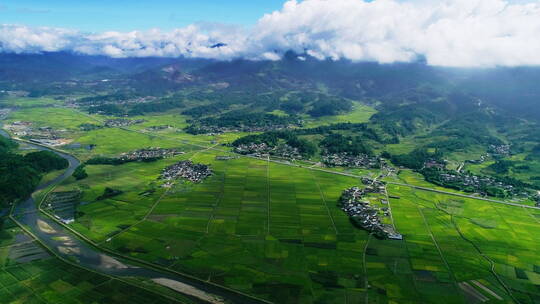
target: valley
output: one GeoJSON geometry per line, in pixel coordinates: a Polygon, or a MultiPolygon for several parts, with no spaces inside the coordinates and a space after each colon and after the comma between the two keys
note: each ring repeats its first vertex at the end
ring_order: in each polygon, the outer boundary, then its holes
{"type": "MultiPolygon", "coordinates": [[[[538,297],[539,260],[532,249],[539,246],[540,211],[536,175],[535,119],[522,116],[517,124],[501,109],[489,103],[479,108],[470,94],[456,96],[443,91],[418,87],[392,93],[364,95],[346,94],[330,84],[316,86],[308,79],[300,83],[286,83],[267,76],[252,76],[276,88],[256,85],[241,92],[233,87],[237,77],[247,76],[234,74],[221,85],[205,81],[202,73],[193,84],[168,83],[168,89],[150,93],[150,84],[141,89],[135,80],[124,81],[97,83],[90,92],[85,86],[74,86],[78,92],[49,92],[40,97],[7,96],[2,101],[4,130],[23,142],[43,145],[79,159],[60,180],[54,178],[61,170],[43,174],[43,181],[58,181],[57,185],[35,195],[35,200],[18,203],[8,222],[19,223],[59,259],[141,289],[141,293],[165,295],[155,303],[177,302],[232,303],[412,303],[435,303],[443,296],[446,303],[533,303],[538,297]],[[117,261],[110,267],[94,263],[100,255],[117,261]],[[35,221],[42,218],[56,233],[44,233],[35,221]],[[343,203],[342,196],[355,188],[359,198],[343,203]],[[314,87],[319,93],[308,93],[314,87]]],[[[34,150],[28,143],[8,150],[22,155],[34,150]]],[[[272,68],[286,79],[292,77],[273,64],[272,68]]]]}

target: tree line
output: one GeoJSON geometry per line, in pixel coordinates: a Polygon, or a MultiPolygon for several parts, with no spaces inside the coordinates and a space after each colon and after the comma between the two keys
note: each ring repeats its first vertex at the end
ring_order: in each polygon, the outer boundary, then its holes
{"type": "Polygon", "coordinates": [[[11,140],[0,137],[0,205],[5,206],[20,199],[23,199],[30,195],[38,185],[43,175],[49,172],[67,168],[69,165],[68,161],[53,152],[45,151],[32,152],[22,155],[14,152],[18,145],[11,140]]]}

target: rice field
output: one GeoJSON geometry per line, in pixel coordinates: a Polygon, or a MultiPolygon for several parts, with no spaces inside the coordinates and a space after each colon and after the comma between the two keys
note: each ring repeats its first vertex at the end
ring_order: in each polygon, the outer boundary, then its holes
{"type": "Polygon", "coordinates": [[[180,157],[211,165],[214,175],[200,184],[180,182],[170,189],[161,188],[157,180],[160,170],[177,159],[162,160],[155,163],[137,163],[114,167],[102,166],[88,166],[89,178],[78,183],[72,182],[64,187],[82,187],[86,203],[77,209],[84,214],[72,226],[81,232],[111,249],[279,303],[354,303],[366,301],[372,303],[435,303],[443,296],[448,303],[512,302],[533,303],[539,296],[537,282],[540,261],[532,249],[540,246],[538,230],[540,215],[524,209],[499,205],[392,185],[387,186],[389,194],[400,199],[390,199],[397,230],[405,236],[404,241],[379,240],[354,227],[337,205],[342,190],[361,183],[356,179],[324,172],[292,167],[249,158],[239,158],[223,161],[215,158],[222,153],[209,150],[189,153],[180,157]],[[124,191],[122,195],[106,201],[94,201],[106,185],[124,191]],[[149,188],[156,191],[142,196],[149,188]]]}
{"type": "Polygon", "coordinates": [[[191,303],[189,299],[170,300],[151,292],[116,279],[69,265],[51,255],[34,240],[10,221],[6,219],[0,237],[0,303],[44,303],[48,304],[67,303],[81,304],[145,303],[158,304],[165,303],[191,303]]]}
{"type": "MultiPolygon", "coordinates": [[[[189,135],[163,132],[164,137],[147,135],[120,129],[105,129],[77,134],[76,142],[97,145],[92,151],[73,150],[82,159],[97,155],[115,156],[120,153],[147,147],[179,148],[187,154],[150,163],[137,162],[118,166],[90,165],[86,167],[89,177],[80,181],[71,178],[54,191],[81,191],[81,197],[74,210],[76,221],[70,225],[78,231],[107,248],[278,303],[440,303],[442,298],[447,303],[538,303],[540,299],[540,211],[413,189],[405,186],[387,185],[393,217],[397,231],[405,236],[403,241],[377,239],[354,227],[337,205],[342,190],[361,183],[354,178],[243,157],[223,161],[215,158],[226,153],[191,146],[181,141],[189,139],[189,135]],[[158,178],[163,168],[184,159],[210,165],[215,174],[200,184],[178,181],[172,188],[163,188],[158,178]],[[122,191],[121,195],[99,200],[106,187],[122,191]]],[[[100,298],[122,293],[123,283],[115,281],[87,285],[78,281],[63,281],[74,273],[76,278],[85,276],[64,266],[54,266],[55,274],[43,273],[51,278],[43,292],[82,295],[89,291],[89,298],[99,303],[115,303],[120,299],[100,298]]],[[[29,241],[15,254],[10,253],[11,240],[0,235],[0,260],[9,261],[3,269],[14,267],[12,272],[1,271],[0,285],[4,276],[27,289],[34,277],[18,269],[22,267],[14,260],[29,257],[25,264],[40,263],[56,265],[29,241]]],[[[403,171],[393,181],[435,188],[413,172],[403,171]]],[[[28,296],[15,296],[19,287],[5,288],[8,299],[37,299],[43,301],[45,295],[27,292],[28,296]]],[[[162,120],[156,119],[135,128],[176,122],[176,116],[164,116],[162,120]]],[[[219,140],[230,140],[236,135],[229,135],[219,140]]],[[[375,172],[350,171],[367,175],[375,172]]]]}

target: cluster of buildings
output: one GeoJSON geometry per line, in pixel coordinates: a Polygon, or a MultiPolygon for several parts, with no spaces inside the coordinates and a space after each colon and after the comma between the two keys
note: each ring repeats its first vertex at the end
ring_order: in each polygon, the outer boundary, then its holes
{"type": "Polygon", "coordinates": [[[181,161],[165,168],[161,174],[161,178],[167,182],[162,186],[166,187],[170,187],[177,178],[183,178],[195,183],[199,183],[206,178],[212,175],[212,171],[209,166],[202,164],[196,164],[188,160],[184,161],[181,161]]]}
{"type": "Polygon", "coordinates": [[[2,120],[6,118],[9,114],[11,111],[11,109],[7,108],[2,108],[4,109],[0,109],[0,120],[2,120]]]}
{"type": "Polygon", "coordinates": [[[247,154],[252,155],[258,157],[264,157],[270,155],[288,159],[292,160],[299,159],[303,159],[299,149],[286,144],[281,144],[274,147],[269,146],[265,143],[250,143],[248,144],[243,144],[235,147],[235,152],[241,154],[247,154]]]}
{"type": "Polygon", "coordinates": [[[485,189],[488,187],[492,187],[501,189],[513,194],[518,194],[520,193],[515,193],[517,189],[516,190],[514,186],[505,184],[491,177],[484,176],[480,176],[465,174],[461,174],[457,172],[447,171],[441,171],[440,178],[444,183],[458,185],[464,188],[472,188],[476,191],[483,195],[487,195],[487,193],[483,193],[483,189],[485,189]]]}
{"type": "MultiPolygon", "coordinates": [[[[227,126],[209,125],[199,124],[193,124],[187,128],[188,133],[199,134],[213,135],[225,133],[244,132],[248,133],[257,132],[265,132],[283,130],[290,129],[294,127],[294,125],[273,124],[261,126],[255,126],[245,125],[231,127],[227,126]]],[[[298,125],[302,125],[299,122],[298,125]]]]}
{"type": "Polygon", "coordinates": [[[446,168],[446,163],[445,161],[435,160],[429,160],[424,163],[424,168],[435,168],[442,169],[446,168]]]}
{"type": "Polygon", "coordinates": [[[258,156],[267,155],[270,149],[270,147],[265,143],[251,143],[247,144],[243,144],[236,146],[234,150],[236,153],[245,154],[252,154],[258,156]]]}
{"type": "Polygon", "coordinates": [[[509,145],[490,145],[488,149],[488,152],[492,154],[502,156],[506,156],[510,155],[510,150],[511,146],[509,145]]]}
{"type": "MultiPolygon", "coordinates": [[[[361,189],[357,187],[353,187],[343,191],[342,195],[340,199],[341,205],[341,209],[346,212],[353,222],[358,226],[372,233],[379,238],[401,239],[403,238],[400,234],[396,233],[390,225],[386,225],[381,222],[379,215],[379,209],[370,205],[369,201],[363,200],[363,197],[369,192],[365,189],[361,189]]],[[[388,213],[387,208],[385,208],[384,212],[388,213]]]]}
{"type": "Polygon", "coordinates": [[[478,158],[480,159],[472,160],[467,160],[464,162],[468,163],[475,164],[480,164],[484,163],[489,156],[487,153],[486,155],[482,155],[478,158]]]}
{"type": "Polygon", "coordinates": [[[29,135],[32,130],[32,124],[31,122],[23,121],[16,121],[12,123],[4,125],[4,128],[14,135],[18,137],[24,137],[29,135]]]}
{"type": "Polygon", "coordinates": [[[123,161],[142,161],[147,160],[164,158],[171,157],[184,154],[186,152],[179,151],[175,149],[153,148],[145,148],[147,149],[142,149],[121,154],[119,159],[123,161]]]}
{"type": "Polygon", "coordinates": [[[219,155],[215,157],[215,160],[222,161],[226,161],[231,160],[239,158],[235,156],[223,155],[219,155]]]}
{"type": "Polygon", "coordinates": [[[41,127],[33,127],[32,122],[22,121],[16,121],[12,123],[5,125],[4,128],[17,137],[24,138],[36,143],[52,146],[59,146],[67,144],[71,141],[70,140],[63,138],[61,134],[67,130],[56,130],[52,128],[47,126],[41,127]]]}
{"type": "Polygon", "coordinates": [[[377,157],[370,156],[363,154],[355,156],[344,153],[340,153],[338,154],[330,154],[322,156],[322,161],[325,165],[333,167],[336,166],[340,166],[354,168],[375,168],[380,166],[381,160],[377,157]]]}
{"type": "Polygon", "coordinates": [[[468,160],[464,161],[467,163],[476,164],[481,164],[483,163],[492,156],[509,156],[511,153],[511,146],[509,145],[490,145],[488,148],[488,153],[480,156],[479,159],[472,160],[468,160]]]}
{"type": "Polygon", "coordinates": [[[25,97],[29,96],[30,92],[21,90],[1,90],[0,92],[1,94],[5,94],[10,97],[25,97]]]}
{"type": "Polygon", "coordinates": [[[368,177],[362,177],[361,179],[362,183],[367,186],[363,189],[364,194],[365,193],[379,193],[383,194],[386,193],[386,186],[384,182],[374,179],[372,179],[368,177]]]}
{"type": "Polygon", "coordinates": [[[156,131],[161,131],[166,130],[173,129],[173,126],[167,125],[161,125],[159,126],[152,126],[145,129],[147,131],[153,132],[156,131]]]}
{"type": "MultiPolygon", "coordinates": [[[[158,98],[154,96],[145,96],[143,97],[140,96],[136,97],[119,97],[112,100],[103,101],[103,100],[90,101],[86,100],[83,101],[79,100],[72,100],[77,106],[81,106],[90,107],[90,108],[99,106],[107,104],[122,105],[137,104],[141,104],[153,102],[157,100],[158,98]]],[[[101,81],[104,83],[111,81],[109,80],[105,79],[101,81]]]]}
{"type": "Polygon", "coordinates": [[[128,119],[111,119],[105,121],[105,126],[108,127],[125,127],[133,125],[138,124],[145,122],[145,120],[143,119],[132,120],[128,119]]]}

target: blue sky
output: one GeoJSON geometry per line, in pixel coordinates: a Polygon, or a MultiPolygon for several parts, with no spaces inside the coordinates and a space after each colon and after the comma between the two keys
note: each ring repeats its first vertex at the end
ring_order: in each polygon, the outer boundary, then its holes
{"type": "Polygon", "coordinates": [[[414,61],[421,55],[431,65],[459,67],[478,67],[540,65],[540,0],[306,0],[288,1],[284,8],[284,0],[50,0],[0,0],[0,52],[29,53],[64,51],[90,55],[102,55],[114,57],[190,57],[226,60],[241,58],[253,60],[279,60],[283,54],[290,50],[320,59],[348,59],[354,61],[375,61],[383,63],[414,61]],[[270,12],[276,12],[266,18],[260,18],[270,12]],[[212,47],[220,42],[222,47],[212,47]]]}
{"type": "Polygon", "coordinates": [[[14,0],[4,1],[0,0],[0,24],[20,24],[32,26],[48,26],[79,29],[85,31],[98,32],[112,30],[120,31],[143,30],[154,28],[160,28],[166,30],[185,26],[189,24],[200,22],[211,22],[250,25],[254,24],[264,14],[280,9],[285,1],[281,0],[156,0],[149,1],[129,0],[74,0],[14,0]]]}

